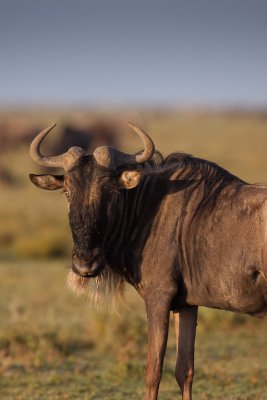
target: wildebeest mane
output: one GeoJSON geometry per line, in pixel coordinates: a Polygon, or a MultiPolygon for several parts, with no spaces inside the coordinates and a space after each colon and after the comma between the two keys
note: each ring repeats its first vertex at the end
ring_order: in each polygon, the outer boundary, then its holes
{"type": "Polygon", "coordinates": [[[166,180],[168,173],[177,171],[177,176],[176,181],[180,181],[184,183],[179,187],[182,189],[188,187],[190,191],[194,191],[201,183],[203,186],[203,194],[201,199],[199,199],[199,204],[196,213],[202,212],[209,212],[215,205],[218,197],[223,190],[231,184],[235,183],[237,188],[238,186],[247,183],[229,172],[215,163],[204,159],[198,158],[186,153],[178,152],[169,154],[165,159],[159,151],[156,151],[152,159],[148,162],[138,167],[148,173],[157,173],[161,174],[166,172],[166,180]]]}
{"type": "Polygon", "coordinates": [[[194,157],[188,154],[178,153],[171,154],[164,160],[163,167],[174,166],[179,170],[181,170],[181,175],[184,180],[196,181],[192,186],[192,191],[201,184],[203,185],[203,193],[200,199],[196,214],[210,212],[215,205],[219,195],[227,187],[234,184],[236,188],[245,183],[244,181],[229,172],[215,163],[202,159],[194,157]]]}

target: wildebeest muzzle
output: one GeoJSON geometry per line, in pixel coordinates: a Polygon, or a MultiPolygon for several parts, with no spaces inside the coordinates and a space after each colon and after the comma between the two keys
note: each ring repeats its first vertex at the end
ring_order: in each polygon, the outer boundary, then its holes
{"type": "Polygon", "coordinates": [[[85,256],[86,255],[81,255],[77,252],[75,250],[73,251],[72,264],[72,268],[73,272],[81,276],[88,277],[88,278],[92,277],[96,277],[104,268],[105,264],[103,255],[101,254],[100,249],[96,248],[95,249],[85,256]]]}

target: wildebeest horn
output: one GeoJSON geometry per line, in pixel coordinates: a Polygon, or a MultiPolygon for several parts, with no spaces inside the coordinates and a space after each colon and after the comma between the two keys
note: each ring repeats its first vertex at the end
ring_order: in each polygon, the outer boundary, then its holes
{"type": "Polygon", "coordinates": [[[37,135],[32,142],[30,146],[30,155],[34,161],[42,165],[46,166],[62,168],[67,171],[72,168],[72,167],[77,161],[81,156],[86,154],[82,148],[78,147],[71,147],[67,152],[57,156],[50,157],[46,157],[41,154],[40,150],[40,146],[42,142],[47,135],[57,124],[53,124],[53,125],[44,130],[37,135]]]}
{"type": "Polygon", "coordinates": [[[141,154],[133,155],[122,152],[112,147],[108,146],[103,146],[99,147],[94,151],[93,155],[99,165],[108,168],[114,168],[125,165],[131,165],[143,163],[149,160],[153,156],[155,149],[154,144],[152,140],[143,130],[132,123],[128,122],[128,124],[137,134],[141,139],[144,146],[144,150],[141,154]]]}

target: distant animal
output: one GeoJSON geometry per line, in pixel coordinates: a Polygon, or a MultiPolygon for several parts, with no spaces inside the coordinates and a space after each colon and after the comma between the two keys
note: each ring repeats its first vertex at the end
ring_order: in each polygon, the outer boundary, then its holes
{"type": "MultiPolygon", "coordinates": [[[[129,124],[143,142],[144,150],[136,154],[127,154],[109,146],[98,147],[91,156],[80,148],[72,147],[65,153],[55,157],[45,157],[40,150],[40,144],[54,125],[41,132],[33,141],[30,148],[31,157],[40,165],[62,167],[64,175],[30,175],[31,181],[40,188],[50,190],[63,189],[69,205],[69,217],[73,240],[72,272],[69,279],[82,288],[89,282],[96,281],[96,291],[107,287],[119,292],[125,282],[130,283],[143,298],[146,306],[148,325],[148,352],[146,374],[146,400],[157,400],[168,333],[170,311],[173,311],[177,340],[177,359],[175,375],[185,400],[192,400],[192,386],[194,370],[194,347],[197,319],[198,305],[264,317],[267,313],[267,188],[246,183],[217,165],[211,162],[180,153],[172,154],[165,159],[156,151],[152,140],[144,131],[133,124],[129,124]]],[[[100,301],[101,293],[96,293],[96,301],[100,301]]]]}
{"type": "MultiPolygon", "coordinates": [[[[74,145],[82,147],[87,151],[91,151],[102,144],[116,146],[116,139],[115,128],[111,122],[102,122],[97,120],[93,122],[88,120],[81,125],[77,125],[73,123],[69,123],[63,126],[62,133],[58,136],[58,140],[53,145],[53,150],[56,152],[61,153],[74,145]]],[[[13,150],[24,145],[29,145],[35,136],[36,130],[36,123],[25,118],[9,118],[0,123],[0,138],[1,144],[0,153],[7,150],[13,150]]]]}
{"type": "Polygon", "coordinates": [[[114,146],[116,142],[115,131],[111,124],[107,124],[96,122],[82,128],[78,128],[77,126],[69,124],[65,125],[62,130],[62,133],[59,140],[56,144],[54,150],[57,153],[62,153],[71,147],[75,145],[81,147],[87,151],[89,151],[104,144],[114,146]]]}

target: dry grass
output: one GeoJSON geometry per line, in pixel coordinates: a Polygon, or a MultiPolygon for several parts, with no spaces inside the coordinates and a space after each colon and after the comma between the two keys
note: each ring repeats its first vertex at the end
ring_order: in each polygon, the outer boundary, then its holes
{"type": "MultiPolygon", "coordinates": [[[[0,372],[0,398],[5,400],[22,399],[108,399],[121,400],[125,398],[138,399],[144,395],[144,382],[143,377],[146,355],[146,317],[143,303],[133,290],[129,288],[126,297],[126,304],[118,304],[117,309],[104,314],[91,309],[85,299],[81,300],[67,290],[65,284],[67,262],[32,262],[0,263],[1,278],[0,287],[1,298],[0,317],[2,322],[0,334],[0,353],[1,357],[0,372]]],[[[266,326],[267,321],[255,320],[251,318],[212,310],[202,309],[200,313],[196,350],[196,366],[195,391],[197,399],[265,399],[267,347],[266,326]]],[[[175,362],[175,344],[174,333],[171,326],[160,399],[173,398],[178,392],[173,373],[175,362]]]]}

